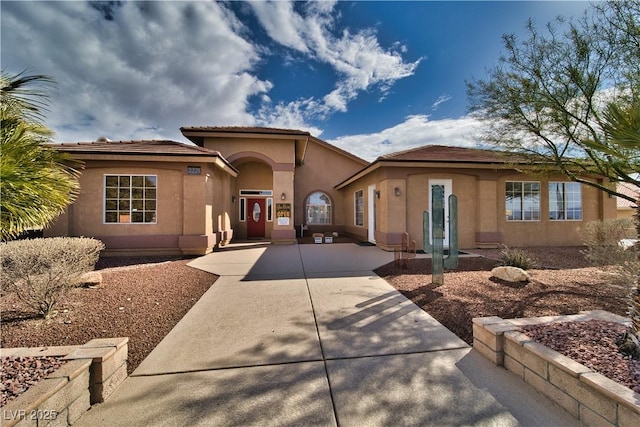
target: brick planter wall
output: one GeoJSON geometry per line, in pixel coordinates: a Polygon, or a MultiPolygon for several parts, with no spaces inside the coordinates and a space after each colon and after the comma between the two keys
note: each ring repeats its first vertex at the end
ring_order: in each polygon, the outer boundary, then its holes
{"type": "Polygon", "coordinates": [[[498,366],[502,366],[520,377],[528,384],[551,399],[586,425],[630,427],[640,425],[640,395],[573,360],[533,340],[517,330],[521,326],[563,321],[586,321],[595,319],[614,322],[627,323],[628,319],[600,310],[594,310],[576,315],[504,320],[498,317],[474,318],[473,323],[474,348],[498,366]]]}
{"type": "Polygon", "coordinates": [[[67,346],[32,348],[16,348],[0,349],[2,357],[14,356],[29,357],[61,357],[68,360],[66,364],[19,396],[2,407],[2,427],[21,426],[70,426],[94,404],[105,401],[127,376],[126,364],[128,348],[128,338],[117,338],[95,339],[81,346],[67,346]]]}

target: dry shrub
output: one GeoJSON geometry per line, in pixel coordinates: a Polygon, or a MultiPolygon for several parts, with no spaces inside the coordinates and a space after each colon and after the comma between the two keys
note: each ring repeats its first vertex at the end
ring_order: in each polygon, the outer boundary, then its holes
{"type": "Polygon", "coordinates": [[[636,237],[633,220],[628,219],[614,219],[616,220],[598,221],[590,222],[580,229],[585,247],[584,253],[587,259],[597,265],[619,276],[622,282],[630,285],[634,283],[637,276],[640,271],[640,267],[635,247],[625,247],[620,242],[625,239],[636,237]]]}
{"type": "Polygon", "coordinates": [[[0,281],[4,292],[12,292],[29,307],[37,311],[42,317],[49,318],[53,314],[55,306],[64,296],[65,291],[70,287],[76,284],[83,273],[93,270],[98,259],[100,252],[104,247],[103,243],[98,240],[90,238],[78,238],[61,237],[20,240],[0,244],[0,258],[2,266],[0,281]]]}
{"type": "Polygon", "coordinates": [[[506,266],[518,267],[524,270],[528,270],[534,268],[536,265],[536,260],[530,254],[525,251],[521,249],[513,248],[509,248],[503,245],[501,253],[500,260],[501,265],[506,266]]]}

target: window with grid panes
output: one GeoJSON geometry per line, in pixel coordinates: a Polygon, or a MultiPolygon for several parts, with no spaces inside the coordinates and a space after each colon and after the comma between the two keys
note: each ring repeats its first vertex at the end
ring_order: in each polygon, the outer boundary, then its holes
{"type": "Polygon", "coordinates": [[[505,198],[506,217],[507,221],[540,221],[540,182],[535,182],[506,181],[505,198]]]}
{"type": "Polygon", "coordinates": [[[104,223],[145,223],[154,224],[157,220],[157,176],[153,175],[105,175],[105,190],[104,223]]]}
{"type": "Polygon", "coordinates": [[[549,182],[549,219],[563,221],[582,220],[581,184],[573,182],[549,182]]]}
{"type": "Polygon", "coordinates": [[[364,226],[364,201],[363,190],[359,190],[354,193],[354,206],[355,204],[354,211],[355,213],[354,222],[356,226],[364,226]]]}

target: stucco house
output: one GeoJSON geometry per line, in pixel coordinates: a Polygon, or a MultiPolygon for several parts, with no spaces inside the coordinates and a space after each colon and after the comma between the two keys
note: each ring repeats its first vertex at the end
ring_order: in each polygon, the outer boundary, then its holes
{"type": "Polygon", "coordinates": [[[252,127],[182,127],[181,132],[195,145],[171,141],[109,141],[104,139],[87,143],[55,144],[57,148],[85,162],[79,197],[44,235],[92,236],[102,240],[111,254],[133,253],[204,254],[232,240],[260,239],[280,243],[294,243],[299,233],[330,232],[346,234],[389,250],[399,243],[405,231],[422,247],[422,212],[429,209],[430,189],[437,185],[458,196],[459,214],[459,239],[461,248],[508,246],[580,245],[579,227],[587,221],[616,218],[616,201],[598,190],[569,181],[562,176],[540,178],[526,175],[496,152],[458,147],[428,146],[383,156],[370,163],[303,131],[252,127]]]}

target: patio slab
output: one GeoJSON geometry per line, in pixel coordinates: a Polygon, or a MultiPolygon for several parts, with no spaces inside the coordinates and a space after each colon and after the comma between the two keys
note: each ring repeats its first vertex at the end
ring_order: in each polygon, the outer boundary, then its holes
{"type": "Polygon", "coordinates": [[[244,366],[250,366],[301,361],[322,360],[313,314],[305,280],[242,281],[238,276],[220,277],[197,303],[137,368],[132,375],[147,375],[244,366]]]}

